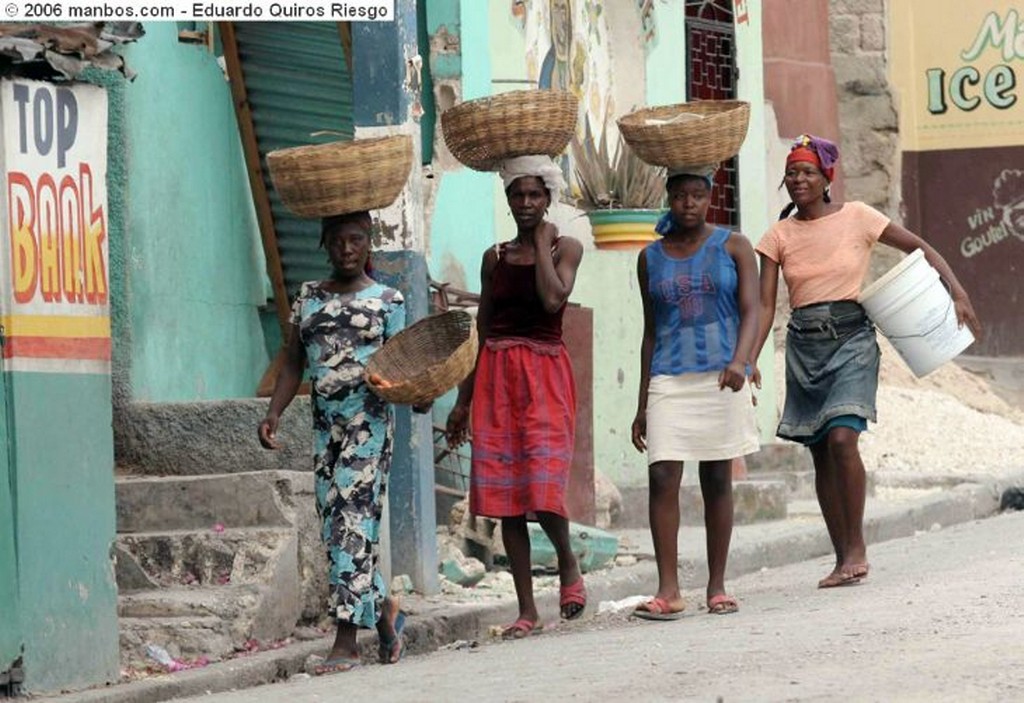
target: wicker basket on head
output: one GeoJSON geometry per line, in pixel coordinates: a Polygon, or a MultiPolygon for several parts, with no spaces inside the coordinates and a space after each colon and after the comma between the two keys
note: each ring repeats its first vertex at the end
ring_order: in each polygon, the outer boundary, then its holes
{"type": "Polygon", "coordinates": [[[301,218],[318,218],[386,207],[395,201],[405,184],[411,168],[413,151],[411,137],[406,134],[379,138],[294,147],[268,153],[266,159],[273,183],[286,207],[301,218]]]}
{"type": "Polygon", "coordinates": [[[741,101],[713,101],[709,100],[638,110],[619,119],[617,123],[624,139],[640,159],[653,165],[668,167],[716,163],[730,158],[738,153],[746,135],[749,119],[749,104],[741,101]]]}
{"type": "Polygon", "coordinates": [[[384,346],[370,357],[364,372],[372,391],[389,402],[407,404],[418,404],[432,401],[460,383],[474,368],[477,356],[478,342],[475,321],[469,313],[461,310],[452,310],[423,318],[389,339],[384,346]],[[390,385],[383,387],[370,380],[379,377],[390,385]]]}
{"type": "Polygon", "coordinates": [[[578,104],[575,96],[566,91],[544,90],[520,90],[464,102],[443,112],[441,118],[444,139],[453,156],[466,166],[481,171],[495,170],[502,160],[519,156],[545,154],[555,157],[563,152],[576,128],[578,104]]]}

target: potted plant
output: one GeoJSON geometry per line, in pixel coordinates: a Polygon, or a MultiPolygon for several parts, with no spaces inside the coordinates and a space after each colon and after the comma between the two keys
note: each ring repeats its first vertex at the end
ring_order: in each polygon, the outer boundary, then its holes
{"type": "Polygon", "coordinates": [[[665,172],[663,168],[652,166],[641,161],[619,135],[614,153],[609,152],[606,125],[600,139],[596,140],[590,128],[589,121],[585,120],[584,137],[575,136],[571,145],[576,183],[579,195],[576,206],[585,211],[591,224],[595,245],[598,249],[636,249],[658,238],[653,228],[661,214],[665,193],[665,172]]]}

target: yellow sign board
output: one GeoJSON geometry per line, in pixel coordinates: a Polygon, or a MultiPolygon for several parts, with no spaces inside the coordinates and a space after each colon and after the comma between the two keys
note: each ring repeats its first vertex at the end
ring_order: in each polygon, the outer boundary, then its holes
{"type": "Polygon", "coordinates": [[[900,136],[905,151],[924,151],[1024,145],[1024,1],[1006,0],[891,0],[890,36],[892,81],[898,91],[900,106],[900,136]]]}

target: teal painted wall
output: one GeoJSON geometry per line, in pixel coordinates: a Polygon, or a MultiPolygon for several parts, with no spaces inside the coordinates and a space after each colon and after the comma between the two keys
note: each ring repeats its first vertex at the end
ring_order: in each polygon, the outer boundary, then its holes
{"type": "Polygon", "coordinates": [[[110,376],[96,374],[9,373],[14,450],[16,531],[20,619],[23,627],[25,684],[27,691],[43,691],[117,681],[119,671],[116,587],[110,553],[115,534],[111,385],[110,376]]]}
{"type": "Polygon", "coordinates": [[[646,93],[648,106],[666,105],[685,102],[687,81],[686,68],[686,51],[685,12],[683,0],[671,0],[667,2],[653,3],[656,32],[648,47],[646,62],[646,93]]]}
{"type": "Polygon", "coordinates": [[[631,443],[631,425],[636,413],[639,382],[640,348],[643,331],[642,309],[636,277],[637,251],[606,251],[592,250],[586,252],[578,276],[572,300],[594,310],[594,442],[595,468],[620,485],[647,484],[646,457],[635,450],[631,443]]]}
{"type": "MultiPolygon", "coordinates": [[[[739,155],[740,171],[740,214],[743,233],[756,245],[775,218],[769,207],[768,188],[774,187],[768,176],[766,155],[768,151],[764,104],[762,17],[761,3],[747,3],[747,21],[736,26],[737,62],[740,78],[737,84],[738,98],[749,102],[752,107],[747,135],[739,155]]],[[[774,441],[778,418],[775,387],[777,381],[775,371],[773,334],[769,336],[758,362],[762,377],[762,383],[757,410],[758,425],[762,442],[774,441]]]]}
{"type": "Polygon", "coordinates": [[[127,60],[139,77],[124,90],[127,194],[125,260],[110,262],[115,280],[118,265],[125,267],[125,301],[129,312],[130,382],[132,400],[180,401],[252,396],[269,362],[257,308],[265,303],[263,284],[265,267],[228,85],[213,55],[203,47],[178,43],[176,23],[148,23],[146,36],[125,51],[127,60]]]}
{"type": "Polygon", "coordinates": [[[8,413],[10,376],[7,372],[0,372],[0,624],[0,671],[7,670],[20,652],[22,639],[18,603],[17,561],[14,534],[15,517],[12,490],[14,448],[8,428],[13,416],[8,413]]]}

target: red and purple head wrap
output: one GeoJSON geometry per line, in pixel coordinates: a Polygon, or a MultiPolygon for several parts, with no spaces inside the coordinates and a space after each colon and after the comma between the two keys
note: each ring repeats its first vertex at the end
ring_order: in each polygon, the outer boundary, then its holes
{"type": "Polygon", "coordinates": [[[792,163],[803,162],[808,162],[816,165],[830,182],[834,179],[834,166],[839,158],[839,151],[837,145],[828,140],[808,134],[802,134],[794,141],[786,161],[787,169],[792,163]]]}

